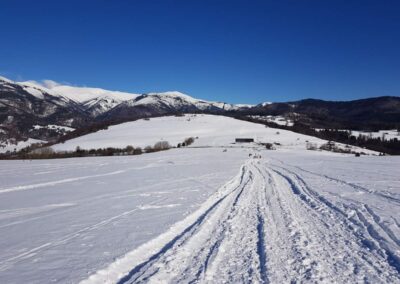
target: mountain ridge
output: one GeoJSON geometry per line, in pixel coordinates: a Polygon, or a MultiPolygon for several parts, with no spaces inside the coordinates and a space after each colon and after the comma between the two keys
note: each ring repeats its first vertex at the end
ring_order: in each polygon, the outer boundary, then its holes
{"type": "Polygon", "coordinates": [[[215,102],[198,99],[177,91],[158,93],[138,94],[106,90],[98,88],[78,87],[61,85],[49,80],[46,84],[41,84],[34,81],[16,82],[0,76],[0,143],[12,138],[17,141],[23,141],[29,138],[50,141],[55,141],[66,134],[60,127],[53,129],[47,129],[43,127],[33,127],[37,125],[54,125],[71,127],[75,129],[91,128],[92,125],[98,124],[102,125],[113,124],[149,117],[169,115],[180,115],[186,113],[199,113],[214,114],[238,117],[255,116],[278,116],[314,128],[352,129],[356,130],[400,128],[400,98],[388,96],[347,101],[328,101],[311,98],[297,101],[272,103],[267,101],[256,105],[231,104],[223,102],[215,102]]]}

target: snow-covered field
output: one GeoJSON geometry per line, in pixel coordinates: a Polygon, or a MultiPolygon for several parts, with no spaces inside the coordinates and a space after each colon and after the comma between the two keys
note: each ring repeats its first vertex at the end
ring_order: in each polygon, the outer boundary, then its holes
{"type": "MultiPolygon", "coordinates": [[[[162,118],[134,122],[111,127],[100,136],[101,132],[82,137],[79,146],[97,147],[114,146],[112,137],[124,146],[128,144],[141,147],[162,139],[177,143],[189,136],[199,136],[192,148],[183,148],[137,156],[104,157],[25,161],[0,161],[0,283],[148,283],[268,283],[313,282],[332,283],[400,283],[400,157],[355,156],[305,150],[305,140],[317,139],[285,131],[268,128],[258,125],[216,116],[198,116],[194,117],[162,118]],[[278,142],[282,145],[275,151],[268,151],[254,144],[232,145],[234,138],[250,136],[264,142],[278,142]]],[[[75,148],[71,141],[59,146],[75,148]]]]}
{"type": "Polygon", "coordinates": [[[218,188],[235,175],[248,154],[241,151],[229,151],[229,155],[218,149],[186,149],[169,151],[139,156],[27,161],[0,161],[0,283],[75,283],[86,278],[97,270],[105,267],[116,259],[167,230],[171,225],[180,220],[196,209],[218,188]]]}
{"type": "MultiPolygon", "coordinates": [[[[318,138],[279,129],[265,127],[264,125],[247,122],[223,116],[207,115],[192,115],[188,114],[181,117],[169,116],[165,117],[153,118],[149,120],[142,119],[137,121],[125,123],[110,127],[106,130],[101,130],[97,132],[69,140],[62,144],[55,145],[51,148],[58,151],[70,151],[75,150],[78,146],[83,149],[111,147],[123,148],[129,145],[136,147],[140,147],[151,146],[158,141],[168,141],[173,147],[184,141],[185,138],[192,137],[198,137],[192,147],[220,146],[243,146],[239,144],[234,145],[235,138],[253,138],[255,142],[272,143],[279,143],[278,147],[282,147],[286,149],[306,149],[307,141],[319,146],[327,142],[318,138]]],[[[375,152],[354,147],[354,151],[361,151],[372,154],[375,152]]]]}

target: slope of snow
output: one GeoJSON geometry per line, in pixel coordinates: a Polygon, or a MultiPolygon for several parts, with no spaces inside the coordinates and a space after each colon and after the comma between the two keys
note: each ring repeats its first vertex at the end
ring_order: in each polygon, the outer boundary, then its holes
{"type": "Polygon", "coordinates": [[[66,101],[72,101],[88,108],[100,103],[100,110],[97,110],[98,114],[102,114],[101,107],[106,108],[106,111],[118,104],[124,101],[136,98],[138,94],[115,91],[111,91],[98,88],[78,87],[66,85],[62,85],[50,80],[47,80],[43,82],[32,81],[18,82],[13,82],[20,85],[29,93],[39,98],[43,98],[43,94],[44,92],[50,95],[64,99],[66,101]]]}
{"type": "MultiPolygon", "coordinates": [[[[267,143],[280,143],[280,148],[289,149],[305,149],[308,141],[317,145],[321,145],[327,141],[317,138],[296,133],[289,131],[271,128],[267,128],[262,125],[239,120],[223,116],[209,115],[191,115],[189,114],[181,117],[170,116],[130,122],[112,126],[107,129],[66,141],[65,143],[54,145],[53,148],[60,151],[73,150],[78,146],[84,149],[112,147],[123,148],[129,145],[136,147],[143,147],[152,145],[158,141],[168,141],[171,145],[175,146],[179,143],[183,142],[185,138],[192,137],[198,137],[192,147],[221,146],[230,146],[241,147],[241,144],[233,144],[236,138],[253,138],[256,142],[267,143]]],[[[364,152],[373,153],[372,151],[364,150],[364,152]]]]}
{"type": "Polygon", "coordinates": [[[15,83],[13,81],[2,76],[0,76],[0,81],[2,81],[6,83],[15,83]]]}
{"type": "Polygon", "coordinates": [[[22,82],[13,82],[23,87],[23,89],[32,94],[33,95],[40,93],[41,94],[41,98],[43,98],[43,93],[47,93],[54,96],[58,96],[57,94],[44,86],[40,84],[35,81],[26,81],[22,82]]]}
{"type": "Polygon", "coordinates": [[[8,142],[0,142],[0,153],[5,153],[8,151],[12,152],[21,150],[22,149],[35,143],[41,143],[46,142],[41,140],[30,138],[25,141],[18,141],[16,144],[8,142]]]}
{"type": "Polygon", "coordinates": [[[389,159],[382,162],[375,158],[360,160],[304,155],[291,154],[278,156],[286,161],[284,165],[274,154],[266,159],[251,159],[242,165],[239,173],[213,195],[195,212],[158,237],[130,252],[81,283],[198,283],[270,283],[296,283],[300,282],[315,283],[356,283],[360,282],[393,283],[400,281],[399,266],[399,243],[397,237],[400,232],[398,224],[399,210],[393,211],[391,207],[400,208],[400,186],[393,187],[399,180],[397,173],[387,172],[399,159],[389,159]],[[380,180],[379,172],[389,180],[376,189],[375,183],[380,180]],[[362,184],[343,181],[361,177],[362,184]],[[370,163],[380,165],[370,172],[370,163]],[[358,170],[352,172],[355,163],[358,170]],[[365,172],[371,174],[365,180],[365,172]],[[329,176],[323,174],[328,169],[329,176]],[[337,166],[340,170],[332,172],[337,166]]]}
{"type": "MultiPolygon", "coordinates": [[[[207,102],[208,105],[211,105],[218,108],[229,111],[236,110],[243,108],[247,108],[251,105],[237,104],[233,104],[222,102],[207,102]]],[[[202,109],[201,107],[198,108],[202,109]]]]}
{"type": "Polygon", "coordinates": [[[24,90],[36,97],[40,99],[43,99],[44,98],[43,94],[39,89],[30,87],[24,87],[24,90]]]}
{"type": "Polygon", "coordinates": [[[103,97],[98,97],[88,101],[84,102],[83,106],[90,112],[93,117],[97,116],[106,112],[110,110],[121,103],[125,101],[123,101],[113,98],[111,98],[107,96],[101,96],[103,97]]]}
{"type": "Polygon", "coordinates": [[[0,161],[0,283],[46,283],[50,282],[81,283],[187,283],[191,282],[212,283],[310,283],[398,283],[400,279],[399,265],[400,205],[400,159],[396,157],[355,157],[292,149],[273,151],[245,147],[229,149],[226,153],[219,148],[194,149],[188,148],[130,157],[107,157],[35,161],[0,161]],[[261,159],[248,158],[249,154],[262,155],[261,159]]]}
{"type": "Polygon", "coordinates": [[[55,93],[63,95],[63,96],[80,103],[86,102],[100,97],[105,98],[112,98],[116,100],[122,101],[132,99],[138,96],[138,94],[127,93],[123,92],[115,91],[110,91],[98,88],[78,87],[69,86],[65,85],[58,85],[51,88],[55,93]]]}
{"type": "MultiPolygon", "coordinates": [[[[20,86],[27,92],[36,97],[40,99],[44,99],[44,93],[48,93],[50,95],[54,95],[51,90],[48,89],[38,84],[34,81],[19,82],[15,82],[6,78],[0,76],[0,83],[11,84],[15,84],[20,86]]],[[[11,85],[7,87],[15,89],[11,85]]]]}
{"type": "Polygon", "coordinates": [[[94,99],[103,98],[111,98],[116,100],[121,101],[132,99],[138,96],[137,94],[128,93],[124,92],[114,91],[105,90],[100,88],[78,87],[66,85],[62,85],[55,82],[51,83],[50,84],[48,80],[45,84],[39,82],[33,81],[29,81],[25,82],[20,82],[20,84],[48,91],[51,94],[61,96],[69,99],[78,103],[82,103],[87,102],[94,99]]]}
{"type": "Polygon", "coordinates": [[[192,97],[183,93],[176,91],[170,91],[170,92],[152,93],[147,94],[151,97],[152,96],[162,96],[166,98],[179,98],[183,99],[188,102],[194,104],[199,101],[199,100],[192,97]]]}
{"type": "Polygon", "coordinates": [[[137,99],[139,100],[129,102],[129,106],[150,105],[166,105],[173,108],[177,108],[187,106],[192,106],[196,107],[201,110],[205,110],[211,107],[219,108],[222,110],[235,110],[240,108],[239,106],[225,103],[223,102],[214,102],[197,99],[185,94],[180,92],[174,91],[175,92],[152,93],[146,94],[143,98],[137,99]]]}
{"type": "Polygon", "coordinates": [[[219,148],[205,152],[199,148],[184,152],[178,151],[169,151],[132,157],[122,157],[115,159],[111,157],[33,161],[0,161],[0,283],[76,283],[106,266],[132,249],[141,245],[167,230],[170,226],[198,208],[214,191],[234,175],[247,156],[247,152],[231,152],[228,157],[219,148]]]}

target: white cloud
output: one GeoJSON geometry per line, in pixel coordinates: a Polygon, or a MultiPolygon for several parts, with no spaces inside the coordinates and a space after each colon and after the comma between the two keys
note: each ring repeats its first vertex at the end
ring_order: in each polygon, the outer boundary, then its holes
{"type": "Polygon", "coordinates": [[[40,84],[45,87],[49,89],[51,89],[55,87],[60,86],[61,84],[55,81],[51,80],[42,80],[40,84]]]}

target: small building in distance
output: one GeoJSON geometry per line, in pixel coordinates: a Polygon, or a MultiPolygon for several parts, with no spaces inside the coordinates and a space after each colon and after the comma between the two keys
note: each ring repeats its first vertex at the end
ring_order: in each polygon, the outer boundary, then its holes
{"type": "Polygon", "coordinates": [[[252,138],[236,138],[235,141],[237,143],[249,143],[254,142],[254,139],[252,138]]]}

